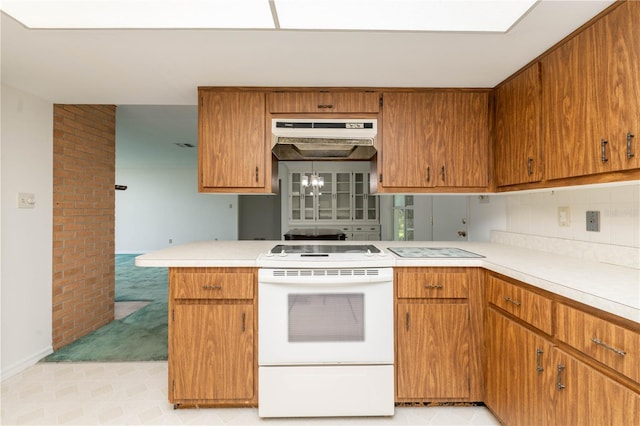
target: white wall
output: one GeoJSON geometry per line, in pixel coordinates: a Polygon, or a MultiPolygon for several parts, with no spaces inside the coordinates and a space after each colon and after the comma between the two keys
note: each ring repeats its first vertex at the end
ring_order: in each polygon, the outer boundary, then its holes
{"type": "Polygon", "coordinates": [[[523,234],[629,247],[640,247],[640,183],[636,182],[621,184],[611,184],[589,187],[578,187],[508,195],[506,199],[507,221],[507,231],[523,234]],[[586,232],[586,210],[600,211],[601,219],[601,232],[586,232]],[[558,207],[570,207],[570,226],[561,227],[558,223],[558,207]]]}
{"type": "Polygon", "coordinates": [[[197,189],[197,168],[188,166],[172,167],[168,166],[156,167],[141,167],[132,168],[126,167],[116,167],[116,184],[129,187],[124,191],[116,190],[115,235],[116,253],[144,253],[174,245],[200,240],[237,240],[237,195],[209,194],[199,193],[197,189]]]}
{"type": "Polygon", "coordinates": [[[52,228],[53,152],[53,104],[42,99],[6,86],[1,85],[1,167],[0,171],[1,199],[0,299],[1,307],[1,374],[2,380],[17,373],[52,352],[52,228]],[[17,192],[35,193],[36,204],[34,209],[17,209],[17,192]]]}

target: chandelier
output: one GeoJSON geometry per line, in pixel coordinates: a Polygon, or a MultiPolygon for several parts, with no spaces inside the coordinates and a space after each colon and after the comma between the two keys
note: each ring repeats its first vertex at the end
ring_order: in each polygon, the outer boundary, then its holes
{"type": "Polygon", "coordinates": [[[305,188],[311,186],[312,190],[312,195],[321,195],[320,190],[324,185],[324,178],[317,175],[312,172],[310,176],[303,174],[301,178],[301,185],[305,188]]]}

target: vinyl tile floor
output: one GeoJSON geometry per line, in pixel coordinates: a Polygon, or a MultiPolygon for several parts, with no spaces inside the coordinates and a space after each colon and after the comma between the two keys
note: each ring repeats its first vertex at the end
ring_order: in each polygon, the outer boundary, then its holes
{"type": "Polygon", "coordinates": [[[5,425],[334,425],[500,425],[486,407],[397,407],[395,415],[391,417],[315,418],[260,419],[255,408],[193,409],[174,410],[167,398],[167,361],[152,362],[110,363],[39,363],[14,376],[1,382],[1,411],[0,424],[5,425]]]}

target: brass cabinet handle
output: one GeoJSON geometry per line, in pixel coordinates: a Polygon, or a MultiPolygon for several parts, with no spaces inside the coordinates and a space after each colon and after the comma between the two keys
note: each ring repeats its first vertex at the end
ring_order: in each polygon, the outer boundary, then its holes
{"type": "Polygon", "coordinates": [[[606,156],[606,146],[608,143],[609,142],[605,139],[602,139],[601,142],[601,159],[602,163],[606,163],[608,160],[608,158],[606,156]]]}
{"type": "Polygon", "coordinates": [[[537,347],[536,354],[536,370],[538,373],[542,373],[544,370],[544,369],[541,364],[541,361],[542,355],[544,352],[542,349],[538,348],[537,347]]]}
{"type": "Polygon", "coordinates": [[[430,166],[428,166],[427,169],[427,173],[426,178],[427,182],[430,182],[430,166]]]}
{"type": "Polygon", "coordinates": [[[218,290],[222,289],[222,286],[220,285],[202,285],[202,288],[206,290],[218,290]]]}
{"type": "Polygon", "coordinates": [[[424,287],[426,289],[442,289],[443,287],[443,285],[441,284],[425,284],[424,287]]]}
{"type": "Polygon", "coordinates": [[[628,132],[626,137],[627,143],[627,159],[630,159],[634,157],[635,155],[632,151],[632,140],[634,136],[631,132],[628,132]]]}
{"type": "Polygon", "coordinates": [[[242,332],[245,332],[246,330],[246,313],[243,312],[242,315],[242,332]]]}
{"type": "Polygon", "coordinates": [[[405,318],[406,320],[406,331],[409,331],[410,327],[410,316],[409,312],[406,312],[405,318]]]}
{"type": "Polygon", "coordinates": [[[516,300],[515,300],[508,296],[506,296],[505,295],[504,300],[513,304],[517,306],[520,306],[521,304],[522,303],[516,300]]]}
{"type": "Polygon", "coordinates": [[[445,181],[445,166],[442,166],[441,171],[441,176],[443,181],[445,181]]]}
{"type": "Polygon", "coordinates": [[[259,170],[258,166],[256,166],[255,171],[255,181],[258,182],[259,182],[259,170]]]}
{"type": "Polygon", "coordinates": [[[625,356],[626,354],[625,350],[618,349],[614,347],[609,345],[601,340],[595,337],[591,337],[591,341],[597,345],[601,346],[621,356],[625,356]]]}
{"type": "Polygon", "coordinates": [[[533,163],[533,159],[532,157],[528,157],[527,160],[527,172],[528,176],[531,176],[533,174],[532,167],[533,163]]]}
{"type": "Polygon", "coordinates": [[[316,106],[318,107],[316,108],[323,109],[331,109],[335,106],[331,104],[320,104],[316,106]]]}
{"type": "Polygon", "coordinates": [[[561,364],[558,364],[557,369],[557,389],[560,391],[566,388],[566,387],[567,386],[562,383],[562,372],[565,368],[565,365],[561,364]]]}

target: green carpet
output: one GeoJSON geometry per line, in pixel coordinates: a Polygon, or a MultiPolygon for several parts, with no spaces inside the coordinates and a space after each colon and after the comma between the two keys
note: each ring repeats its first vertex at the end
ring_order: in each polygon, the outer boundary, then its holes
{"type": "Polygon", "coordinates": [[[128,316],[110,323],[68,345],[64,346],[42,360],[46,362],[81,361],[150,361],[167,359],[167,347],[168,283],[167,268],[138,268],[134,264],[135,255],[115,255],[115,301],[150,301],[151,303],[128,316]]]}

